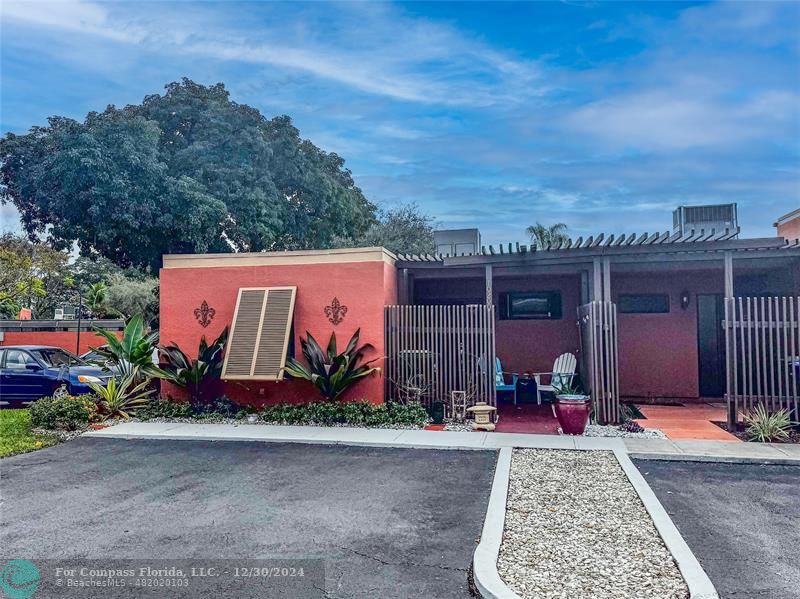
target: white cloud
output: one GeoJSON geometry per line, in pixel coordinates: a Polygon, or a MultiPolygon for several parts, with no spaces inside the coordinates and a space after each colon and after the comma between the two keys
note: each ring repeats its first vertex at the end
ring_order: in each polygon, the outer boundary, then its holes
{"type": "Polygon", "coordinates": [[[133,28],[117,29],[109,21],[108,10],[101,5],[80,0],[66,0],[58,2],[41,2],[29,0],[5,0],[0,6],[0,18],[4,21],[18,26],[23,25],[66,31],[84,35],[91,35],[126,43],[136,43],[142,39],[144,33],[133,28]]]}
{"type": "Polygon", "coordinates": [[[2,18],[16,25],[95,37],[125,44],[157,44],[162,52],[276,67],[303,72],[368,93],[403,101],[448,105],[486,106],[500,102],[518,101],[525,97],[542,94],[546,88],[539,65],[496,50],[445,25],[407,16],[401,10],[388,5],[347,4],[340,6],[318,4],[320,11],[328,11],[330,20],[303,21],[307,14],[291,15],[290,5],[283,5],[290,15],[262,23],[252,31],[235,27],[226,28],[223,18],[216,26],[196,27],[198,21],[208,23],[209,15],[185,5],[177,12],[161,4],[149,3],[147,15],[131,14],[131,5],[119,4],[104,5],[78,0],[50,3],[21,2],[12,0],[4,4],[2,18]]]}

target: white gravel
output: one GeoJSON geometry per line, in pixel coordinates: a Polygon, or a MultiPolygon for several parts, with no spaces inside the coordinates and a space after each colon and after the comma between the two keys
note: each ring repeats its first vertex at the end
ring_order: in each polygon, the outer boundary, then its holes
{"type": "Polygon", "coordinates": [[[504,535],[498,562],[498,571],[506,583],[524,599],[687,599],[688,589],[671,555],[664,545],[638,496],[611,452],[516,449],[513,454],[504,535]]]}
{"type": "Polygon", "coordinates": [[[69,431],[57,429],[51,430],[52,429],[32,428],[31,433],[38,435],[47,435],[57,437],[62,442],[74,439],[80,436],[89,429],[88,428],[84,428],[72,431],[69,431]]]}
{"type": "Polygon", "coordinates": [[[609,426],[588,424],[583,435],[589,437],[612,437],[635,438],[666,438],[666,436],[661,430],[655,429],[645,429],[640,432],[634,432],[626,431],[616,426],[609,426]]]}

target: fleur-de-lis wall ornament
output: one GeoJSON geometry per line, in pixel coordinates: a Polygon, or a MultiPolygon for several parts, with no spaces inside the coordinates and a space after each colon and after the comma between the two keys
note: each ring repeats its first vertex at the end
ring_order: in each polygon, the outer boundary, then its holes
{"type": "Polygon", "coordinates": [[[329,321],[335,326],[342,322],[348,310],[347,306],[341,304],[337,297],[334,297],[330,305],[324,308],[324,312],[329,321]]]}
{"type": "Polygon", "coordinates": [[[205,328],[210,324],[214,317],[216,312],[214,308],[210,307],[205,299],[203,301],[200,307],[195,309],[193,313],[195,317],[198,321],[201,326],[205,328]]]}

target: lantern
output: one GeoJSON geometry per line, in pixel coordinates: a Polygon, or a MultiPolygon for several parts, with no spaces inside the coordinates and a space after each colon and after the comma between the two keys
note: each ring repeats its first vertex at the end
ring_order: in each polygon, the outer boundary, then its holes
{"type": "Polygon", "coordinates": [[[496,411],[496,407],[490,406],[485,402],[479,402],[467,409],[467,411],[472,412],[474,416],[474,422],[472,426],[474,430],[495,431],[495,426],[492,422],[492,413],[496,411]]]}

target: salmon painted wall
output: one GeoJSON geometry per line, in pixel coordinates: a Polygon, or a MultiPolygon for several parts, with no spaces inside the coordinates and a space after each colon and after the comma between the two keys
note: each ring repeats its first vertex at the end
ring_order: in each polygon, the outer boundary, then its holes
{"type": "MultiPolygon", "coordinates": [[[[76,354],[77,331],[51,331],[11,332],[7,331],[4,335],[4,341],[0,342],[0,347],[15,345],[38,345],[59,347],[76,354]]],[[[105,344],[105,339],[92,331],[80,331],[80,348],[79,355],[88,351],[93,347],[97,347],[105,344]]],[[[114,331],[118,338],[122,338],[122,331],[114,331]]]]}
{"type": "Polygon", "coordinates": [[[782,237],[788,241],[792,241],[800,239],[800,216],[797,216],[792,219],[777,225],[777,236],[782,237]]]}
{"type": "Polygon", "coordinates": [[[556,357],[565,352],[576,354],[579,348],[579,339],[576,317],[580,296],[580,280],[578,275],[512,279],[495,279],[493,283],[494,305],[499,306],[499,294],[505,292],[515,292],[561,290],[562,318],[553,320],[496,320],[496,354],[501,360],[504,370],[521,373],[530,372],[550,372],[556,357]]]}
{"type": "MultiPolygon", "coordinates": [[[[504,370],[511,372],[549,372],[557,356],[565,352],[575,353],[579,346],[579,340],[576,317],[580,293],[580,278],[576,276],[525,277],[515,278],[494,278],[493,283],[494,304],[498,306],[500,293],[513,292],[562,290],[562,318],[557,320],[496,320],[496,355],[500,358],[504,370]]],[[[435,280],[419,279],[414,282],[415,303],[436,303],[456,300],[480,303],[485,301],[485,281],[477,278],[463,279],[454,278],[435,280]]]]}
{"type": "Polygon", "coordinates": [[[625,397],[697,398],[699,394],[699,363],[697,334],[697,293],[720,294],[724,290],[723,272],[719,271],[696,273],[672,273],[660,275],[625,275],[612,273],[612,298],[616,303],[620,294],[637,293],[669,295],[669,313],[641,314],[618,313],[619,376],[621,395],[625,397]],[[681,308],[680,296],[684,290],[689,291],[690,301],[686,309],[681,308]]]}
{"type": "MultiPolygon", "coordinates": [[[[366,262],[256,266],[224,266],[197,268],[164,268],[160,273],[161,343],[175,342],[189,355],[195,356],[202,334],[210,341],[232,322],[238,291],[241,287],[297,286],[294,320],[296,358],[302,359],[299,337],[308,331],[324,346],[334,331],[341,348],[356,330],[361,327],[361,343],[371,343],[375,348],[365,356],[369,359],[384,356],[383,325],[383,303],[396,303],[396,277],[394,267],[382,261],[366,262]],[[342,322],[334,327],[323,312],[335,296],[348,310],[342,322]],[[207,328],[202,328],[192,313],[203,301],[216,310],[214,319],[207,328]]],[[[278,381],[232,381],[224,383],[224,393],[236,402],[258,405],[283,401],[298,402],[319,398],[317,391],[309,382],[297,380],[278,381]]],[[[377,403],[383,402],[383,378],[379,372],[357,383],[344,395],[344,400],[365,399],[377,403]]],[[[171,394],[179,396],[181,391],[173,388],[171,394]]],[[[375,366],[384,366],[380,360],[375,366]]]]}

